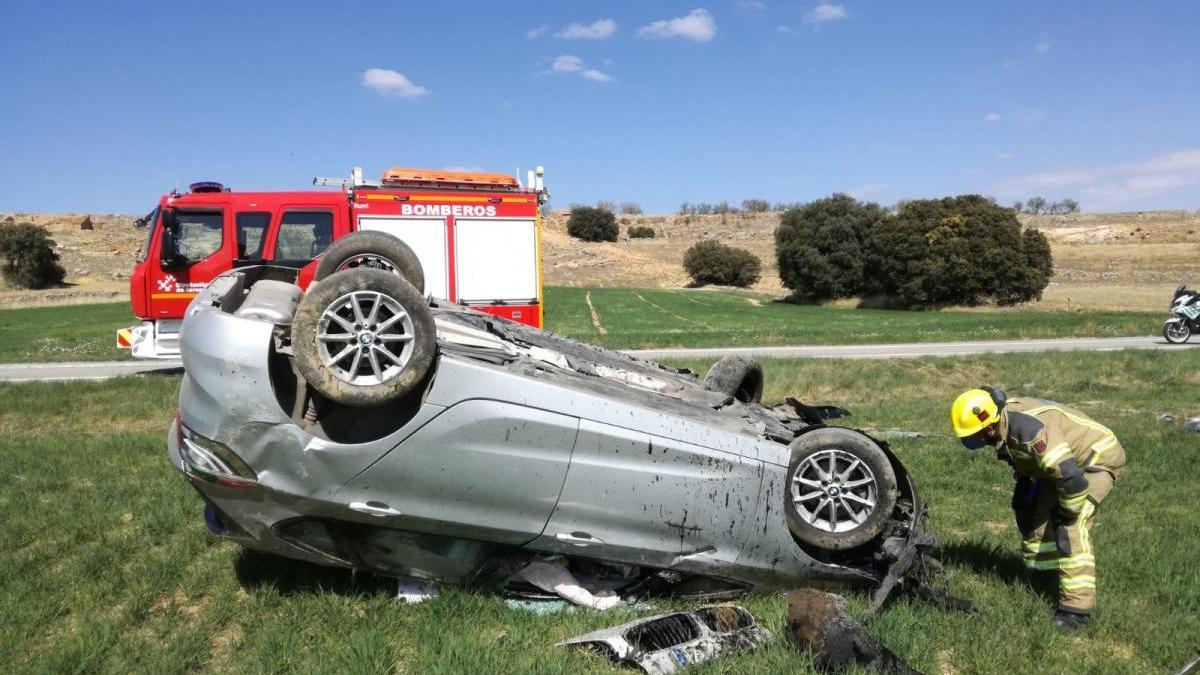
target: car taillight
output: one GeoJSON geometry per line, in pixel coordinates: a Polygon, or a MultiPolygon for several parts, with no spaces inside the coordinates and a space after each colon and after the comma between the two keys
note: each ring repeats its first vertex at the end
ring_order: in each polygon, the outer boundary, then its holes
{"type": "Polygon", "coordinates": [[[180,454],[188,476],[201,481],[233,488],[248,488],[257,485],[257,477],[254,471],[228,447],[214,440],[201,436],[186,426],[177,417],[177,429],[180,454]]]}

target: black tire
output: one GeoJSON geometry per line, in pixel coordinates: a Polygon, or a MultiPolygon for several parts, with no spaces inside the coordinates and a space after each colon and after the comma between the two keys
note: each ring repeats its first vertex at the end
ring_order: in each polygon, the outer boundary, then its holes
{"type": "Polygon", "coordinates": [[[436,333],[432,314],[424,297],[401,276],[378,269],[358,268],[333,274],[311,288],[300,303],[292,324],[292,344],[297,369],[311,387],[332,401],[352,406],[367,407],[382,405],[414,391],[431,369],[436,353],[436,333]],[[363,318],[375,317],[376,323],[355,323],[351,302],[358,303],[363,318]],[[327,365],[325,359],[334,357],[352,347],[353,351],[327,365]],[[319,330],[339,337],[318,339],[319,330]],[[379,309],[371,310],[372,299],[379,303],[379,309]],[[369,343],[361,337],[370,334],[369,343]],[[331,314],[343,320],[338,323],[331,314]]]}
{"type": "Polygon", "coordinates": [[[314,281],[320,281],[337,272],[363,267],[381,269],[399,274],[422,295],[425,291],[425,281],[420,260],[409,246],[395,236],[380,231],[358,231],[336,240],[321,257],[315,272],[314,281]]]}
{"type": "MultiPolygon", "coordinates": [[[[860,432],[841,427],[824,427],[801,435],[792,442],[784,498],[784,513],[789,530],[800,541],[824,550],[845,550],[864,545],[879,536],[886,527],[895,507],[898,495],[896,474],[887,456],[877,443],[860,432]],[[819,468],[830,450],[836,453],[835,459],[851,456],[870,472],[870,481],[862,486],[870,486],[875,507],[863,516],[861,523],[852,517],[853,526],[843,530],[828,527],[829,513],[817,507],[829,495],[842,495],[841,504],[862,505],[844,499],[851,488],[834,484],[826,487],[810,486],[797,481],[797,474],[805,470],[804,478],[808,481],[814,462],[819,468]],[[818,491],[824,493],[803,503],[809,518],[801,514],[796,498],[815,493],[800,490],[818,491]],[[822,514],[827,516],[815,523],[809,521],[822,514]],[[806,507],[817,502],[811,510],[806,507]]],[[[860,470],[848,478],[868,479],[860,470]]],[[[835,510],[832,519],[835,523],[840,521],[835,510]]],[[[865,493],[860,490],[857,497],[865,493]]]]}
{"type": "Polygon", "coordinates": [[[705,387],[709,390],[727,394],[744,403],[761,403],[764,386],[764,377],[761,365],[754,360],[739,356],[725,356],[710,368],[704,381],[705,387]]]}
{"type": "Polygon", "coordinates": [[[1180,319],[1170,319],[1164,323],[1163,334],[1164,339],[1169,343],[1174,344],[1184,344],[1190,339],[1191,333],[1189,323],[1180,319]],[[1174,332],[1172,329],[1173,325],[1175,328],[1174,332]]]}

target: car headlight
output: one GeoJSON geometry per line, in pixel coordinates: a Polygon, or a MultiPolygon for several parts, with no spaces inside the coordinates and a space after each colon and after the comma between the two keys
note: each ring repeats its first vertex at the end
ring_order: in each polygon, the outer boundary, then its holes
{"type": "Polygon", "coordinates": [[[229,448],[223,444],[198,434],[189,428],[177,417],[177,428],[180,455],[184,465],[185,472],[189,477],[209,483],[234,488],[248,488],[257,485],[257,475],[248,465],[229,448]]]}

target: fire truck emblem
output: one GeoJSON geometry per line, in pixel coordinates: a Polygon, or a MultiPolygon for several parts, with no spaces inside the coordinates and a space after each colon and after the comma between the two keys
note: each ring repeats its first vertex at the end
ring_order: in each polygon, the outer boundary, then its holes
{"type": "Polygon", "coordinates": [[[177,281],[173,275],[168,275],[156,283],[160,291],[167,292],[171,292],[175,288],[177,281]]]}

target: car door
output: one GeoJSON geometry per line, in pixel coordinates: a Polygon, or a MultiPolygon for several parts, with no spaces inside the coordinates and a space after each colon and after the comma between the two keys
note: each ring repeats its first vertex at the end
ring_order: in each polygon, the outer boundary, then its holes
{"type": "Polygon", "coordinates": [[[757,460],[651,434],[582,419],[568,475],[559,500],[543,535],[532,545],[536,548],[627,563],[665,567],[674,566],[690,558],[733,563],[747,540],[759,498],[762,466],[757,460]]]}
{"type": "Polygon", "coordinates": [[[543,531],[562,489],[578,429],[578,418],[496,400],[473,399],[458,403],[439,415],[339,490],[335,499],[347,507],[346,516],[363,522],[468,539],[516,545],[527,543],[543,531]]]}

